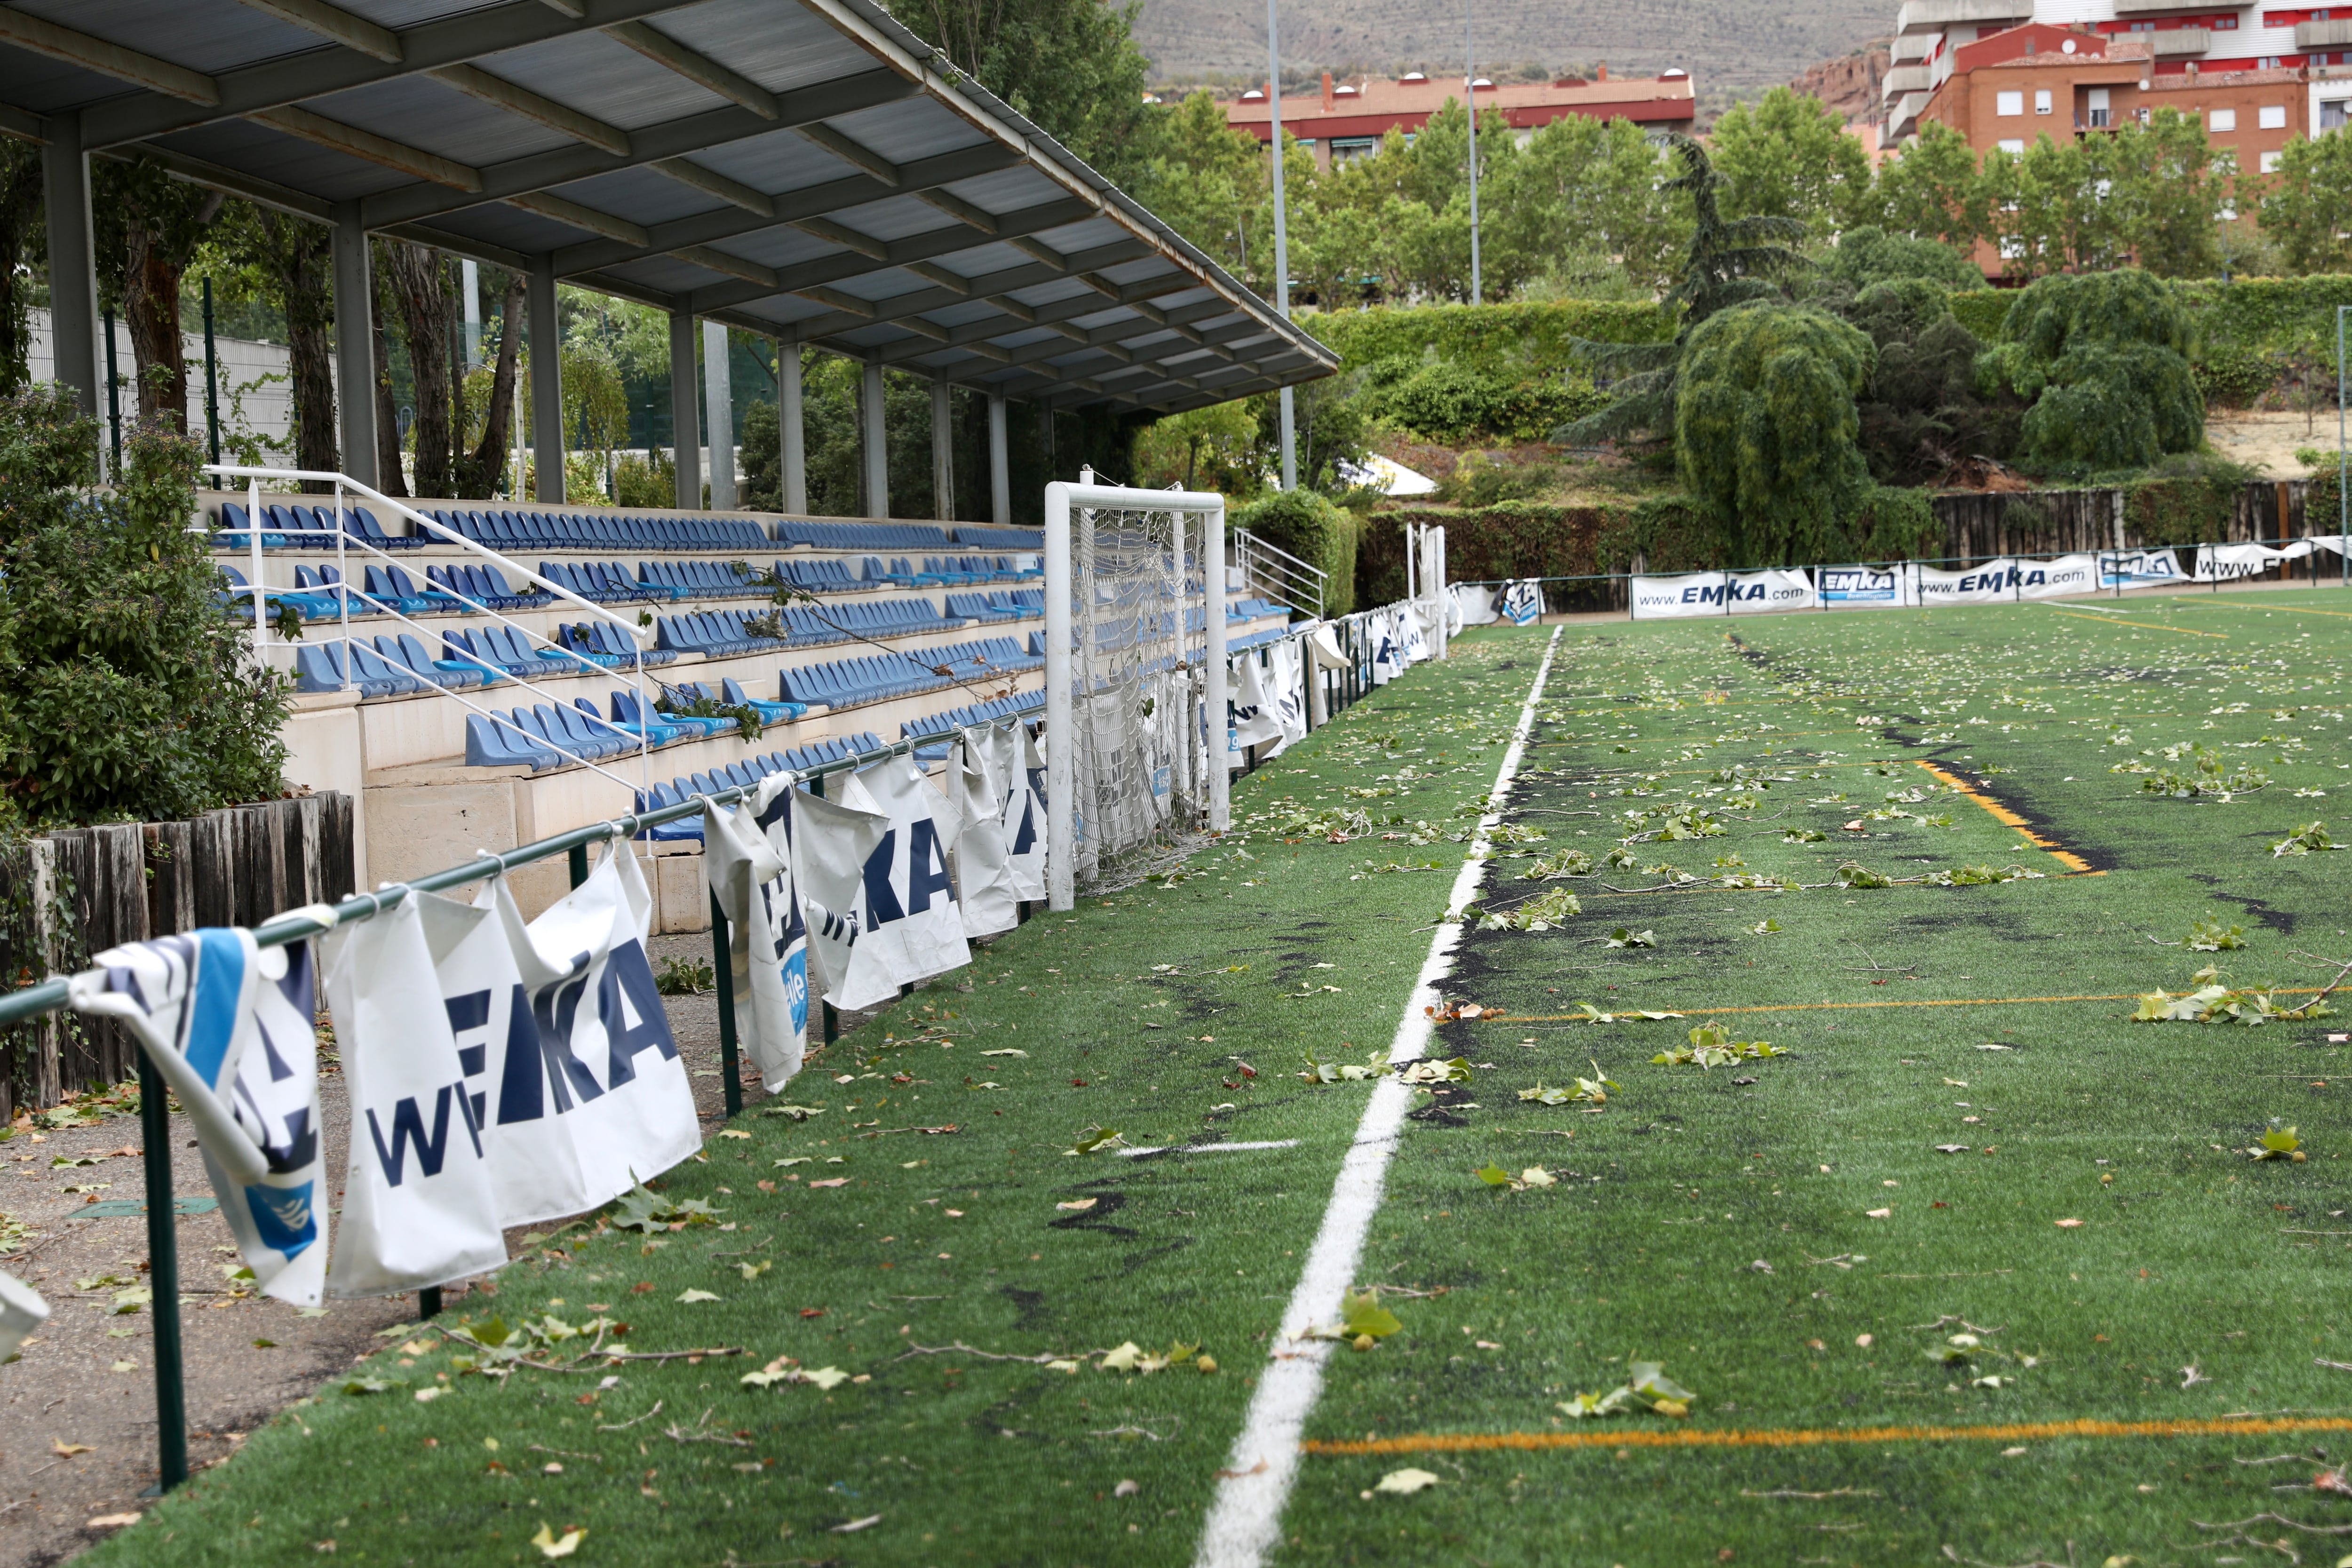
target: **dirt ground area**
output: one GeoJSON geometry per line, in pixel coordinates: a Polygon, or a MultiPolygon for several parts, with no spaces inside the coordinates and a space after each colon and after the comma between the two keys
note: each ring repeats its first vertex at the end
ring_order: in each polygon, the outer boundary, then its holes
{"type": "Polygon", "coordinates": [[[2299,479],[2306,472],[2293,456],[2298,447],[2315,447],[2333,454],[2336,445],[2336,430],[2332,410],[2311,416],[2294,411],[2218,410],[2208,414],[2207,434],[2210,443],[2225,458],[2254,467],[2263,478],[2299,479]]]}
{"type": "MultiPolygon", "coordinates": [[[[94,1125],[19,1132],[0,1146],[0,1218],[32,1233],[1,1247],[0,1265],[41,1293],[52,1314],[14,1363],[0,1366],[0,1568],[48,1568],[110,1531],[90,1521],[140,1512],[157,1478],[152,1305],[118,1312],[118,1294],[147,1284],[144,1211],[88,1216],[84,1211],[144,1196],[138,1116],[102,1113],[94,1125]]],[[[191,1468],[221,1463],[257,1425],[341,1372],[379,1343],[379,1331],[415,1319],[415,1297],[343,1301],[307,1310],[239,1289],[228,1278],[239,1266],[184,1117],[173,1118],[173,1186],[184,1211],[177,1227],[191,1468]]],[[[715,994],[667,997],[670,1026],[688,1063],[706,1125],[724,1117],[715,994]]],[[[348,1110],[341,1072],[322,1060],[322,1112],[334,1158],[348,1147],[348,1110]]],[[[647,944],[653,960],[711,958],[709,935],[656,936],[647,944]]],[[[480,1280],[445,1290],[445,1308],[464,1310],[472,1293],[496,1294],[495,1280],[480,1280]]],[[[751,1081],[745,1098],[756,1102],[762,1091],[751,1081]]]]}

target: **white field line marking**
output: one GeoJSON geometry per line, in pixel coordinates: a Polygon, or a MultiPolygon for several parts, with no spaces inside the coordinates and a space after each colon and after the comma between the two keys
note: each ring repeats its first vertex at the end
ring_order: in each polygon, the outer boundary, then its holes
{"type": "Polygon", "coordinates": [[[1300,1140],[1288,1139],[1276,1141],[1243,1142],[1170,1146],[1153,1146],[1116,1149],[1112,1152],[1119,1157],[1131,1158],[1171,1152],[1195,1153],[1202,1152],[1267,1151],[1297,1147],[1300,1140]]]}
{"type": "MultiPolygon", "coordinates": [[[[1385,1171],[1398,1143],[1412,1090],[1395,1075],[1384,1075],[1375,1085],[1335,1183],[1333,1195],[1272,1344],[1268,1366],[1255,1391],[1209,1510],[1194,1559],[1195,1568],[1256,1568],[1278,1540],[1280,1520],[1298,1467],[1304,1425],[1318,1399],[1332,1341],[1309,1337],[1314,1323],[1338,1318],[1343,1294],[1352,1285],[1369,1226],[1381,1201],[1385,1171]]],[[[1488,861],[1476,851],[1501,819],[1500,806],[1516,775],[1563,626],[1555,626],[1496,779],[1492,810],[1479,820],[1475,840],[1452,889],[1448,910],[1459,910],[1475,895],[1488,861]]],[[[1447,976],[1463,923],[1441,923],[1395,1034],[1388,1059],[1394,1064],[1418,1059],[1427,1048],[1438,983],[1447,976]]]]}

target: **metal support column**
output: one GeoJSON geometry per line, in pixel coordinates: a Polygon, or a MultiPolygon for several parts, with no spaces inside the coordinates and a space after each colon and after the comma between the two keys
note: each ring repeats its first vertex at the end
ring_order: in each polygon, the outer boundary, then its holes
{"type": "Polygon", "coordinates": [[[533,257],[527,279],[527,340],[530,353],[530,372],[536,498],[542,503],[562,504],[566,499],[564,463],[567,448],[562,406],[561,358],[562,340],[555,277],[551,256],[533,257]]]}
{"type": "Polygon", "coordinates": [[[724,324],[706,320],[703,323],[703,366],[709,460],[710,505],[717,510],[733,510],[737,504],[729,335],[724,324]]]}
{"type": "Polygon", "coordinates": [[[801,350],[797,342],[777,341],[778,364],[779,417],[782,450],[782,509],[788,513],[803,514],[807,511],[807,484],[801,350]]]}
{"type": "Polygon", "coordinates": [[[341,430],[340,472],[373,478],[380,473],[374,417],[376,398],[372,281],[368,237],[362,220],[362,204],[354,199],[335,205],[331,243],[336,347],[336,386],[341,430]]]}
{"type": "Polygon", "coordinates": [[[98,411],[98,310],[90,210],[89,163],[83,149],[80,116],[72,113],[43,120],[41,158],[52,315],[52,344],[56,377],[74,389],[82,414],[94,416],[98,411]]]}
{"type": "Polygon", "coordinates": [[[1006,422],[1007,413],[1006,399],[1002,394],[991,392],[987,396],[989,456],[991,480],[992,521],[999,525],[1010,525],[1012,519],[1008,447],[1006,422]]]}
{"type": "Polygon", "coordinates": [[[208,273],[203,280],[203,313],[205,361],[205,403],[209,461],[217,467],[221,461],[221,452],[217,393],[217,359],[215,342],[213,280],[208,273]]]}
{"type": "Polygon", "coordinates": [[[866,361],[863,367],[861,457],[864,467],[868,516],[886,520],[889,515],[885,409],[885,385],[882,367],[878,362],[866,361]]]}
{"type": "Polygon", "coordinates": [[[931,434],[935,520],[948,523],[955,520],[953,480],[950,384],[944,379],[934,379],[931,390],[932,409],[931,434]]]}
{"type": "Polygon", "coordinates": [[[699,421],[695,374],[696,363],[692,312],[674,309],[669,315],[670,392],[674,447],[676,452],[674,505],[682,510],[699,510],[701,501],[700,446],[699,421]]]}
{"type": "Polygon", "coordinates": [[[142,1047],[139,1054],[142,1134],[152,1297],[152,1335],[158,1429],[159,1492],[167,1492],[185,1481],[189,1474],[176,1241],[176,1213],[172,1170],[172,1132],[166,1085],[142,1047]]]}
{"type": "Polygon", "coordinates": [[[714,892],[709,899],[721,1058],[721,1071],[725,1112],[730,1119],[740,1114],[743,1106],[730,922],[714,892]]]}

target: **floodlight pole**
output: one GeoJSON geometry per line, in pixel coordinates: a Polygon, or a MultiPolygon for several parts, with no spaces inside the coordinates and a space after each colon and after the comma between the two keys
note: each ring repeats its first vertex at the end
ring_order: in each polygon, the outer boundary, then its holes
{"type": "MultiPolygon", "coordinates": [[[[1286,321],[1289,318],[1284,155],[1280,100],[1277,0],[1267,0],[1269,54],[1268,101],[1270,115],[1274,227],[1276,303],[1278,313],[1286,321]]],[[[1292,388],[1286,384],[1278,394],[1281,487],[1286,492],[1297,489],[1297,474],[1294,397],[1292,388]]]]}
{"type": "Polygon", "coordinates": [[[1465,3],[1465,97],[1468,111],[1468,186],[1470,229],[1470,303],[1475,306],[1481,302],[1482,288],[1480,261],[1475,84],[1476,80],[1472,46],[1472,6],[1465,3]]]}
{"type": "Polygon", "coordinates": [[[2346,482],[2348,464],[2346,439],[2346,312],[2350,307],[2339,305],[2336,314],[2338,331],[2339,480],[2339,586],[2352,585],[2352,541],[2347,541],[2347,534],[2352,534],[2352,498],[2347,498],[2346,482]]]}

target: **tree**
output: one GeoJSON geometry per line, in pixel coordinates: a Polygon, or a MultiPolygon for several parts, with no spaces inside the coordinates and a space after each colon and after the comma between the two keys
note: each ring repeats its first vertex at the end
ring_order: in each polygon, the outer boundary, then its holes
{"type": "Polygon", "coordinates": [[[954,65],[1121,187],[1131,188],[1150,165],[1156,122],[1144,101],[1150,66],[1130,36],[1138,3],[1116,7],[1100,0],[891,0],[894,17],[941,50],[954,65]]]}
{"type": "MultiPolygon", "coordinates": [[[[227,208],[216,237],[224,255],[255,279],[256,291],[283,312],[289,337],[296,467],[315,471],[340,472],[331,347],[331,236],[323,226],[278,212],[238,202],[227,208]]],[[[305,488],[322,492],[332,487],[315,480],[305,488]]]]}
{"type": "Polygon", "coordinates": [[[1950,289],[1973,289],[1986,287],[1982,275],[1964,255],[1941,242],[1891,234],[1873,225],[1848,230],[1822,264],[1824,277],[1859,291],[1876,284],[1909,279],[1927,279],[1950,289]]]}
{"type": "Polygon", "coordinates": [[[1916,278],[1873,283],[1859,292],[1840,314],[1869,336],[1876,350],[1875,365],[1857,402],[1860,443],[1874,479],[1886,485],[1928,483],[1966,457],[2006,455],[2014,426],[1978,395],[1974,368],[1984,345],[1953,316],[1946,289],[1937,282],[1916,278]]]}
{"type": "Polygon", "coordinates": [[[1719,530],[1733,559],[1760,565],[1837,559],[1850,546],[1845,525],[1869,490],[1870,474],[1860,449],[1856,400],[1876,363],[1875,350],[1865,334],[1823,311],[1759,303],[1718,312],[1690,333],[1675,395],[1675,425],[1677,469],[1685,489],[1719,530]]]}
{"type": "Polygon", "coordinates": [[[1956,247],[1970,247],[1990,229],[1989,216],[1977,155],[1965,137],[1939,121],[1923,122],[1916,141],[1882,166],[1878,175],[1878,196],[1884,210],[1884,224],[1893,232],[1956,247]]]}
{"type": "Polygon", "coordinates": [[[286,679],[255,662],[242,629],[219,604],[220,575],[202,535],[189,532],[200,447],[163,418],[142,420],[125,442],[125,463],[110,492],[96,490],[99,423],[78,413],[71,389],[57,384],[0,401],[0,813],[39,824],[173,819],[280,793],[286,679]]]}
{"type": "Polygon", "coordinates": [[[1612,344],[1581,342],[1575,346],[1598,367],[1632,370],[1617,385],[1615,402],[1553,434],[1556,443],[1581,445],[1642,429],[1664,430],[1675,417],[1676,370],[1693,332],[1717,312],[1741,304],[1782,297],[1775,278],[1804,265],[1789,243],[1803,238],[1804,224],[1790,216],[1766,214],[1727,219],[1719,208],[1725,176],[1713,168],[1706,146],[1677,134],[1671,145],[1685,172],[1660,189],[1690,197],[1693,232],[1677,277],[1662,302],[1679,313],[1675,340],[1665,344],[1612,344]]]}
{"type": "Polygon", "coordinates": [[[1819,238],[1874,218],[1871,166],[1859,140],[1845,133],[1843,119],[1818,100],[1776,86],[1754,106],[1736,105],[1717,120],[1711,137],[1711,156],[1726,184],[1724,205],[1734,217],[1760,216],[1799,221],[1819,238]]]}
{"type": "Polygon", "coordinates": [[[1213,490],[1233,499],[1253,494],[1263,487],[1254,448],[1259,436],[1258,423],[1245,401],[1216,404],[1160,418],[1139,432],[1136,442],[1134,483],[1146,488],[1163,488],[1173,483],[1187,490],[1213,490]]]}
{"type": "Polygon", "coordinates": [[[1228,127],[1223,108],[1205,89],[1192,94],[1165,119],[1155,153],[1139,184],[1139,195],[1171,227],[1238,276],[1248,271],[1251,230],[1268,193],[1267,158],[1255,138],[1228,127]]]}
{"type": "Polygon", "coordinates": [[[2140,267],[2160,277],[2198,278],[2212,276],[2221,268],[2220,223],[2229,205],[2236,168],[2234,153],[2215,153],[2209,145],[2203,119],[2168,107],[2158,109],[2146,124],[2127,123],[2114,136],[2106,200],[2116,208],[2118,237],[2140,267]]]}
{"type": "Polygon", "coordinates": [[[2352,140],[2337,129],[2314,139],[2295,138],[2285,143],[2275,177],[2262,200],[2258,222],[2264,234],[2276,241],[2288,266],[2298,273],[2352,271],[2352,140]]]}
{"type": "Polygon", "coordinates": [[[1537,130],[1517,157],[1502,164],[1483,192],[1485,229],[1527,258],[1528,274],[1559,276],[1581,260],[1618,266],[1636,290],[1663,290],[1670,282],[1673,259],[1688,242],[1687,220],[1660,191],[1664,154],[1633,121],[1567,115],[1537,130]]]}
{"type": "Polygon", "coordinates": [[[1987,371],[2030,404],[2021,429],[2024,457],[2044,466],[2098,470],[2147,467],[2164,454],[2194,451],[2203,441],[2204,402],[2188,362],[2192,334],[2187,311],[2170,289],[2141,269],[2044,277],[2019,296],[2004,321],[2003,342],[1986,357],[1987,371]]]}
{"type": "Polygon", "coordinates": [[[187,390],[180,304],[181,278],[226,201],[223,195],[173,178],[152,157],[141,155],[125,162],[100,161],[92,168],[93,244],[101,293],[121,305],[131,334],[140,407],[158,413],[177,430],[185,427],[187,390]]]}
{"type": "Polygon", "coordinates": [[[458,385],[452,373],[453,341],[460,313],[448,259],[438,250],[399,240],[379,240],[379,277],[392,295],[402,321],[411,368],[415,410],[411,430],[417,495],[428,497],[456,497],[454,431],[465,428],[458,385]]]}
{"type": "MultiPolygon", "coordinates": [[[[480,437],[472,450],[457,458],[453,475],[456,497],[484,500],[496,494],[513,443],[513,419],[526,281],[521,273],[508,274],[501,307],[497,358],[485,401],[485,411],[480,437]]],[[[462,428],[466,428],[465,392],[461,384],[457,409],[462,428]]]]}
{"type": "Polygon", "coordinates": [[[34,144],[9,137],[0,137],[0,396],[17,391],[29,381],[29,349],[30,259],[46,249],[39,149],[34,144]]]}

